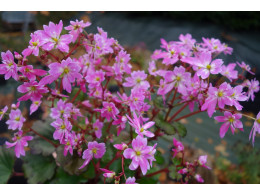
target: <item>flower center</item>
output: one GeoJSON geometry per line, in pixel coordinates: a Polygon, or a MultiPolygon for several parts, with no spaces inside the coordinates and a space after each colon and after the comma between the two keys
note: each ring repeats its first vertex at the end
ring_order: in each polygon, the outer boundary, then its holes
{"type": "Polygon", "coordinates": [[[63,130],[65,129],[65,125],[63,123],[60,128],[63,130]]]}
{"type": "Polygon", "coordinates": [[[16,117],[15,119],[16,121],[20,121],[20,117],[16,117]]]}
{"type": "Polygon", "coordinates": [[[31,88],[31,91],[36,91],[36,87],[34,86],[29,87],[31,88]]]}
{"type": "Polygon", "coordinates": [[[173,50],[169,52],[172,54],[170,55],[174,55],[175,53],[175,51],[173,50]]]}
{"type": "Polygon", "coordinates": [[[29,68],[25,68],[25,72],[28,73],[30,72],[30,69],[29,68]]]}
{"type": "Polygon", "coordinates": [[[70,71],[68,67],[64,68],[64,74],[68,74],[70,71]]]}
{"type": "Polygon", "coordinates": [[[234,118],[231,117],[227,120],[231,123],[235,122],[234,121],[234,118]]]}
{"type": "Polygon", "coordinates": [[[214,49],[218,49],[218,46],[214,46],[214,49]]]}
{"type": "Polygon", "coordinates": [[[0,111],[0,115],[4,114],[3,113],[3,111],[0,111]]]}
{"type": "Polygon", "coordinates": [[[256,120],[258,124],[259,123],[260,124],[260,118],[256,120]]]}
{"type": "Polygon", "coordinates": [[[69,140],[66,144],[68,147],[70,144],[69,140]]]}
{"type": "Polygon", "coordinates": [[[141,81],[140,77],[139,79],[138,77],[136,80],[137,83],[140,83],[141,81]]]}
{"type": "Polygon", "coordinates": [[[223,97],[223,92],[221,91],[219,92],[218,93],[218,97],[223,97]]]}
{"type": "Polygon", "coordinates": [[[180,81],[181,79],[180,75],[179,77],[178,75],[176,78],[176,81],[180,81]]]}
{"type": "Polygon", "coordinates": [[[209,70],[211,69],[211,65],[209,64],[205,67],[209,70]]]}
{"type": "Polygon", "coordinates": [[[58,39],[56,38],[52,38],[53,41],[57,44],[58,43],[58,39]]]}
{"type": "Polygon", "coordinates": [[[74,28],[74,30],[76,30],[80,28],[80,26],[79,25],[75,25],[74,28]]]}
{"type": "Polygon", "coordinates": [[[136,155],[139,156],[141,155],[141,152],[140,151],[136,151],[136,155]]]}
{"type": "Polygon", "coordinates": [[[96,127],[94,127],[94,131],[97,131],[99,129],[96,127]]]}
{"type": "Polygon", "coordinates": [[[37,101],[34,102],[35,105],[39,105],[39,102],[37,101]]]}
{"type": "Polygon", "coordinates": [[[97,149],[95,148],[93,148],[92,151],[94,154],[97,154],[97,149]]]}
{"type": "Polygon", "coordinates": [[[36,42],[32,42],[33,47],[34,46],[37,46],[39,44],[36,42]]]}
{"type": "Polygon", "coordinates": [[[108,112],[111,112],[112,110],[111,106],[110,108],[109,106],[107,109],[108,112]]]}
{"type": "Polygon", "coordinates": [[[100,81],[100,77],[96,77],[96,81],[100,81]]]}
{"type": "Polygon", "coordinates": [[[140,130],[140,132],[143,132],[144,130],[143,126],[140,130]]]}
{"type": "Polygon", "coordinates": [[[7,64],[9,65],[7,66],[11,67],[13,64],[13,62],[11,62],[7,64]]]}

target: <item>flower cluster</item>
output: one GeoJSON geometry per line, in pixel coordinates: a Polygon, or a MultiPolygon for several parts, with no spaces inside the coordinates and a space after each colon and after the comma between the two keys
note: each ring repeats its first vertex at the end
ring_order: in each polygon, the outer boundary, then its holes
{"type": "MultiPolygon", "coordinates": [[[[27,147],[27,142],[33,139],[34,130],[23,125],[28,115],[20,110],[20,102],[27,101],[31,103],[29,115],[34,114],[42,105],[49,108],[48,113],[52,120],[53,140],[46,138],[54,147],[63,146],[63,156],[72,155],[84,159],[84,163],[78,168],[83,170],[92,160],[97,179],[102,171],[105,178],[113,178],[117,184],[123,176],[125,183],[135,183],[141,177],[139,173],[148,176],[147,172],[151,171],[157,149],[157,138],[172,131],[165,131],[163,123],[172,123],[207,110],[210,119],[217,110],[225,115],[213,117],[219,122],[223,122],[219,132],[222,139],[229,129],[234,134],[236,128],[243,131],[242,116],[242,106],[240,102],[254,100],[255,94],[260,90],[258,81],[245,79],[244,71],[254,74],[245,62],[227,63],[220,58],[220,54],[231,55],[234,50],[217,39],[202,38],[202,42],[197,42],[190,34],[180,35],[179,40],[168,42],[161,38],[161,49],[153,51],[148,67],[148,71],[132,69],[130,54],[115,39],[108,36],[107,32],[98,27],[96,34],[86,32],[86,28],[92,23],[77,20],[70,22],[70,26],[64,27],[61,20],[57,25],[52,22],[32,34],[28,47],[20,53],[8,51],[1,53],[2,61],[0,65],[0,73],[6,80],[12,78],[22,83],[17,89],[20,96],[16,105],[3,107],[0,112],[0,121],[4,116],[9,129],[14,130],[13,143],[6,142],[7,147],[15,147],[15,153],[18,158],[26,153],[23,147],[27,147]],[[113,158],[105,165],[100,161],[107,152],[107,147],[112,142],[116,151],[113,158]],[[29,64],[31,56],[36,56],[41,61],[41,65],[45,66],[45,70],[37,69],[35,65],[29,64]],[[110,165],[121,157],[122,167],[121,172],[110,170],[110,165]],[[188,106],[191,113],[182,117],[176,118],[188,106]],[[136,172],[135,178],[126,174],[125,167],[136,172]],[[118,143],[119,136],[127,136],[125,143],[118,143]],[[158,106],[156,103],[159,98],[163,98],[163,105],[158,106]],[[183,105],[179,110],[173,113],[171,108],[183,105]],[[132,162],[126,167],[124,162],[129,160],[132,162]],[[116,93],[110,88],[116,84],[116,93]],[[235,68],[242,68],[242,74],[235,68]],[[79,55],[73,55],[79,50],[79,55]]],[[[195,173],[196,167],[200,166],[208,168],[205,164],[208,156],[202,156],[192,163],[185,163],[179,173],[184,174],[188,179],[192,176],[199,182],[203,182],[201,176],[195,173]]],[[[260,133],[260,112],[255,119],[250,138],[254,144],[256,133],[260,133]]],[[[184,146],[174,138],[173,158],[179,153],[184,154],[184,146]]]]}

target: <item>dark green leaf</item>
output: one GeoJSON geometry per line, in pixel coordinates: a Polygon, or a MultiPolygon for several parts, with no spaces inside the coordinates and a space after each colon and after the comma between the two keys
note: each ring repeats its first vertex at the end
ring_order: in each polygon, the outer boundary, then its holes
{"type": "Polygon", "coordinates": [[[84,176],[70,175],[64,171],[61,167],[59,167],[56,173],[54,178],[52,179],[50,183],[57,184],[71,184],[84,183],[88,180],[83,177],[84,176]]]}
{"type": "Polygon", "coordinates": [[[81,167],[84,162],[84,161],[85,160],[80,157],[74,152],[73,156],[71,156],[68,152],[67,156],[63,156],[64,146],[60,146],[56,149],[57,155],[56,162],[68,173],[72,175],[76,174],[77,175],[81,174],[85,169],[79,169],[79,167],[81,167]]]}
{"type": "Polygon", "coordinates": [[[36,154],[42,154],[43,156],[47,156],[52,154],[55,150],[55,147],[51,144],[43,139],[39,137],[34,139],[29,143],[30,150],[31,148],[31,153],[36,154]]]}
{"type": "Polygon", "coordinates": [[[7,182],[12,173],[15,159],[14,155],[10,150],[6,149],[2,146],[0,148],[0,184],[7,183],[7,182]]]}
{"type": "Polygon", "coordinates": [[[174,122],[173,125],[175,128],[175,129],[179,135],[179,136],[184,137],[187,135],[187,129],[186,128],[182,123],[178,122],[174,122]]]}
{"type": "Polygon", "coordinates": [[[45,183],[47,180],[51,179],[55,172],[55,169],[56,165],[54,160],[52,156],[48,156],[46,157],[39,155],[28,155],[24,158],[24,162],[23,166],[25,175],[27,177],[28,181],[28,183],[33,184],[41,183],[45,183]]]}
{"type": "Polygon", "coordinates": [[[113,151],[112,146],[111,144],[107,144],[106,149],[106,151],[104,155],[101,160],[102,162],[107,163],[112,160],[114,155],[115,155],[113,151]]]}
{"type": "Polygon", "coordinates": [[[176,132],[175,127],[171,124],[167,122],[163,119],[161,117],[157,117],[155,120],[156,126],[157,126],[167,134],[170,135],[174,135],[176,132]]]}

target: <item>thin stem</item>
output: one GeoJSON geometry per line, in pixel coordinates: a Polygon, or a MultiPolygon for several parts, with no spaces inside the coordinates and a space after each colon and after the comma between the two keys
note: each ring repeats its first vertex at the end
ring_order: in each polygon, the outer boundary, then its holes
{"type": "Polygon", "coordinates": [[[200,110],[193,112],[183,116],[174,120],[175,121],[177,122],[178,121],[182,119],[187,118],[193,115],[197,114],[201,112],[205,112],[203,111],[200,110]]]}
{"type": "Polygon", "coordinates": [[[81,91],[81,89],[79,89],[71,101],[73,103],[80,93],[81,91]]]}
{"type": "Polygon", "coordinates": [[[54,143],[50,140],[37,132],[31,128],[30,127],[30,131],[31,131],[43,139],[51,144],[56,148],[59,146],[60,145],[58,145],[54,143]]]}
{"type": "Polygon", "coordinates": [[[151,177],[160,173],[164,172],[168,173],[169,171],[169,169],[167,168],[163,168],[165,169],[162,169],[153,173],[147,175],[144,177],[151,177]]]}
{"type": "Polygon", "coordinates": [[[185,110],[185,107],[189,104],[187,103],[179,109],[169,120],[168,122],[171,122],[184,108],[185,110]]]}

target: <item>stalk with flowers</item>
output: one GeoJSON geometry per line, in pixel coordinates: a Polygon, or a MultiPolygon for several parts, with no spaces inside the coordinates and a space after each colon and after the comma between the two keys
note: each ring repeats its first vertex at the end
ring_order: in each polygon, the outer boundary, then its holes
{"type": "MultiPolygon", "coordinates": [[[[14,148],[15,156],[19,158],[27,153],[32,156],[29,160],[25,157],[25,162],[32,163],[34,154],[46,156],[46,150],[52,149],[48,157],[53,164],[54,171],[42,180],[34,180],[30,182],[42,183],[55,182],[61,174],[77,175],[81,183],[119,183],[134,184],[143,179],[153,177],[163,172],[169,173],[174,172],[175,176],[174,181],[178,183],[187,183],[194,178],[197,182],[204,183],[203,179],[197,172],[197,167],[211,168],[207,166],[207,155],[200,156],[192,162],[185,161],[184,145],[178,140],[173,137],[172,159],[175,163],[169,167],[154,166],[160,156],[157,148],[160,144],[158,138],[167,135],[178,135],[180,139],[187,133],[184,125],[179,122],[180,120],[202,112],[207,112],[210,119],[218,109],[224,116],[214,116],[215,120],[223,123],[220,129],[220,138],[224,137],[229,128],[233,134],[236,128],[243,131],[242,117],[250,117],[255,121],[249,137],[254,144],[256,133],[260,133],[260,112],[255,118],[243,114],[240,102],[254,100],[254,94],[259,91],[259,80],[246,80],[243,73],[246,71],[253,75],[249,65],[242,63],[230,63],[226,65],[222,59],[218,57],[222,53],[226,55],[232,54],[233,49],[216,39],[203,38],[201,42],[197,42],[190,34],[180,35],[179,40],[168,42],[161,38],[161,49],[154,51],[150,61],[148,71],[142,70],[134,70],[130,62],[131,57],[119,43],[113,38],[109,38],[107,33],[102,28],[98,28],[98,34],[89,33],[85,30],[91,23],[75,20],[63,29],[63,21],[56,24],[50,22],[48,26],[44,24],[43,29],[32,33],[28,48],[24,49],[21,53],[7,51],[1,53],[2,61],[0,65],[0,72],[7,80],[11,78],[17,81],[21,85],[16,89],[20,94],[16,104],[4,107],[0,112],[0,119],[6,118],[6,122],[13,135],[12,141],[6,141],[6,148],[14,148]],[[45,136],[46,133],[33,126],[28,128],[23,125],[29,116],[23,116],[19,105],[24,101],[30,101],[30,116],[42,106],[47,106],[50,121],[49,127],[52,136],[45,136]],[[30,57],[36,57],[41,63],[41,68],[37,69],[30,62],[30,57]],[[181,115],[182,111],[188,107],[190,111],[189,115],[181,115]],[[113,84],[118,86],[118,90],[114,92],[109,88],[113,84]],[[237,72],[236,67],[242,68],[242,73],[237,72]],[[78,53],[83,47],[84,53],[78,53]],[[47,143],[50,148],[44,149],[47,143]],[[65,28],[66,34],[61,33],[65,28]],[[217,74],[219,79],[214,79],[217,74]],[[173,108],[179,108],[176,112],[173,108]]],[[[38,170],[28,171],[24,170],[27,176],[38,170]]]]}

